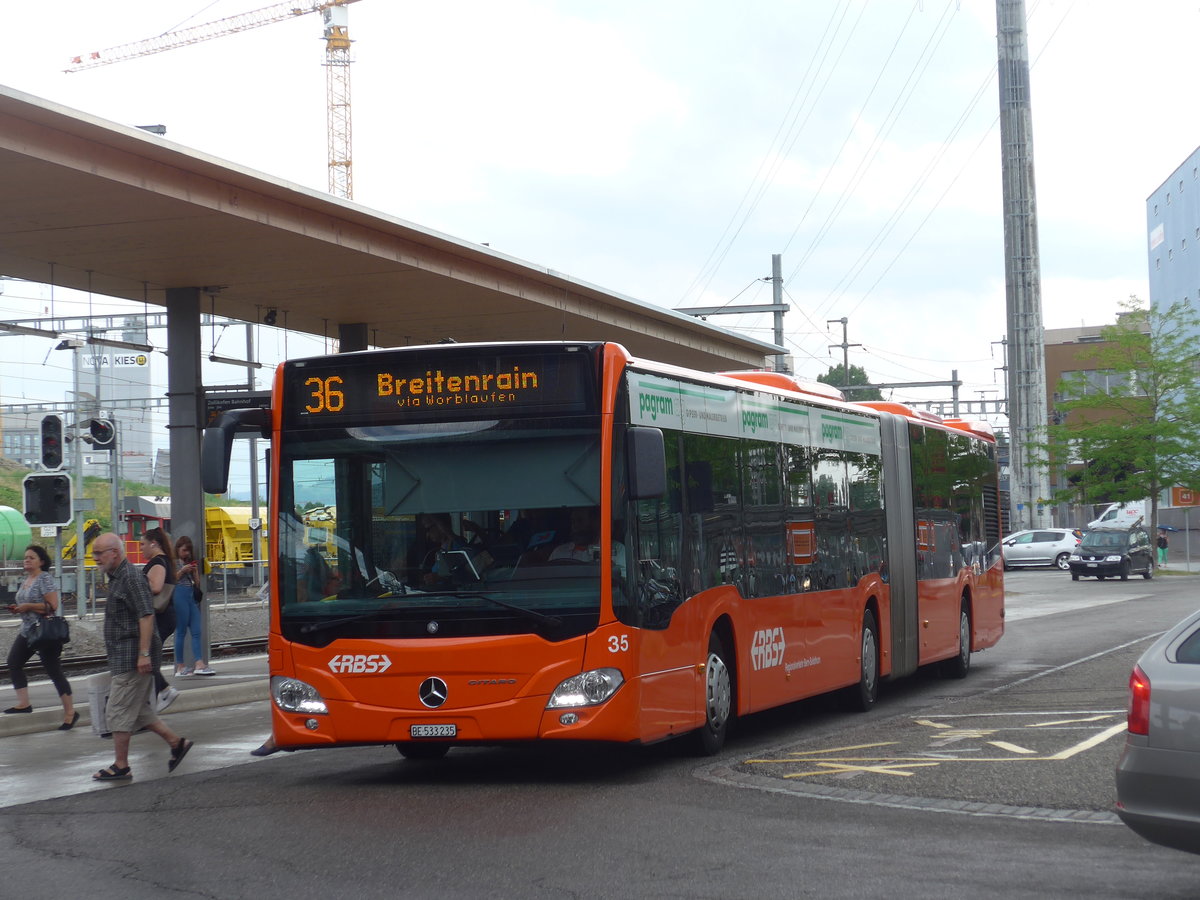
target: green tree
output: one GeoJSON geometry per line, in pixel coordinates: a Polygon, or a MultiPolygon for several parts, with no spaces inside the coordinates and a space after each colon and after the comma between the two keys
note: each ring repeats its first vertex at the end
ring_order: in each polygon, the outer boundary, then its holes
{"type": "MultiPolygon", "coordinates": [[[[839,364],[830,368],[828,372],[817,377],[817,381],[829,385],[840,388],[850,385],[869,385],[870,381],[864,368],[852,365],[849,368],[849,380],[847,380],[845,367],[839,364]]],[[[854,401],[883,400],[882,395],[878,389],[872,388],[862,390],[846,391],[847,398],[854,401]]]]}
{"type": "Polygon", "coordinates": [[[1147,308],[1133,295],[1124,302],[1116,324],[1101,330],[1102,341],[1076,356],[1088,370],[1072,373],[1060,383],[1056,420],[1048,429],[1049,460],[1081,464],[1071,476],[1069,485],[1058,492],[1057,499],[1096,502],[1151,500],[1151,525],[1157,525],[1158,497],[1164,488],[1175,486],[1200,487],[1200,466],[1196,438],[1200,430],[1200,354],[1197,349],[1200,315],[1185,301],[1161,308],[1147,308]]]}

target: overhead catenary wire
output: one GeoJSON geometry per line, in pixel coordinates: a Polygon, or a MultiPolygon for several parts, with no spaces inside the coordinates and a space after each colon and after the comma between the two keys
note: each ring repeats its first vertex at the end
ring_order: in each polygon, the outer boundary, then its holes
{"type": "Polygon", "coordinates": [[[829,80],[828,76],[819,92],[813,97],[813,87],[835,43],[852,4],[848,0],[835,8],[771,142],[742,198],[701,268],[679,300],[681,304],[695,292],[700,296],[708,288],[734,244],[775,178],[788,153],[807,123],[816,104],[829,80]],[[754,196],[747,205],[747,199],[753,192],[754,196]],[[771,164],[764,175],[768,160],[771,164]],[[803,112],[804,118],[797,123],[803,112]],[[802,93],[804,97],[796,104],[802,93]]]}
{"type": "MultiPolygon", "coordinates": [[[[937,171],[944,167],[969,119],[994,81],[995,66],[994,61],[978,89],[968,101],[934,158],[925,165],[919,177],[914,179],[909,189],[888,218],[877,230],[871,240],[830,290],[825,300],[816,310],[816,314],[823,312],[852,289],[855,282],[868,272],[870,265],[887,246],[888,241],[899,227],[904,216],[925,192],[937,171]]],[[[872,283],[867,293],[858,298],[853,311],[860,309],[907,251],[932,214],[932,209],[909,235],[892,261],[872,283]]],[[[937,198],[933,210],[940,207],[978,152],[978,146],[967,156],[967,161],[937,198]]],[[[1038,53],[1038,57],[1045,51],[1073,10],[1073,3],[1054,26],[1053,30],[1038,53]]],[[[748,322],[737,327],[753,329],[762,321],[762,316],[748,317],[748,322]]],[[[793,300],[792,307],[808,317],[809,312],[793,300]]],[[[1044,5],[1035,3],[1030,14],[1031,20],[1044,5]]],[[[943,26],[936,33],[943,36],[947,33],[943,26]]],[[[856,186],[862,181],[858,178],[850,187],[856,186]]],[[[940,36],[930,39],[940,43],[940,36]]],[[[928,66],[928,59],[921,65],[928,66]]],[[[987,141],[987,134],[980,140],[987,141]]],[[[944,27],[947,22],[939,20],[944,27]]]]}
{"type": "MultiPolygon", "coordinates": [[[[811,258],[853,197],[856,190],[870,170],[881,149],[915,92],[944,38],[952,20],[947,16],[951,8],[948,4],[904,82],[899,89],[881,127],[863,154],[835,202],[790,275],[786,280],[791,282],[811,258]]],[[[858,117],[848,132],[839,153],[838,158],[857,130],[858,117]]],[[[788,247],[799,231],[802,221],[789,238],[788,247]]],[[[837,162],[836,158],[827,171],[832,173],[837,162]]],[[[877,83],[886,70],[881,69],[877,83]]]]}
{"type": "MultiPolygon", "coordinates": [[[[928,211],[873,283],[863,294],[852,309],[851,314],[858,310],[896,264],[936,211],[966,170],[985,142],[989,139],[999,120],[998,115],[991,122],[957,172],[934,202],[928,211]]],[[[1037,62],[1053,40],[1064,22],[1074,7],[1072,3],[1052,31],[1046,42],[1032,60],[1031,67],[1037,62]]],[[[988,78],[977,92],[974,103],[978,103],[978,98],[995,77],[996,69],[994,65],[988,78]]],[[[956,136],[961,127],[957,122],[955,128],[951,133],[956,136]]],[[[965,120],[965,116],[960,118],[960,124],[965,120]]],[[[927,178],[921,181],[922,187],[927,178]]]]}
{"type": "MultiPolygon", "coordinates": [[[[949,26],[948,14],[952,6],[947,5],[938,21],[934,34],[928,39],[918,59],[891,108],[888,128],[878,136],[859,163],[849,183],[843,188],[841,198],[808,250],[805,259],[812,254],[820,240],[828,231],[840,210],[848,202],[855,186],[860,183],[870,163],[878,153],[878,146],[898,119],[919,80],[917,73],[923,74],[949,26]]],[[[787,242],[789,246],[811,211],[853,136],[870,101],[883,80],[889,66],[920,4],[913,4],[900,30],[892,41],[892,46],[881,65],[855,119],[835,157],[834,162],[827,168],[820,184],[814,192],[809,203],[787,242]]],[[[734,241],[773,181],[776,173],[786,160],[803,129],[791,129],[789,141],[782,151],[776,155],[775,164],[759,184],[758,191],[734,234],[725,245],[708,274],[704,289],[711,283],[721,263],[732,247],[734,241]]],[[[856,31],[865,9],[864,5],[849,34],[840,48],[833,66],[829,68],[821,88],[823,93],[856,31]]],[[[833,45],[832,39],[823,46],[822,66],[833,45]]],[[[839,30],[847,10],[843,8],[838,22],[839,30]]],[[[689,292],[702,277],[703,273],[692,282],[689,292]]],[[[787,280],[794,278],[799,266],[787,280]]],[[[723,238],[730,232],[727,225],[723,238]]],[[[709,260],[713,259],[716,247],[714,253],[710,253],[709,260]]]]}
{"type": "MultiPolygon", "coordinates": [[[[868,147],[824,222],[792,274],[787,280],[791,280],[811,255],[853,193],[854,188],[861,182],[860,172],[865,175],[878,151],[879,146],[898,117],[897,103],[911,83],[914,90],[916,85],[911,71],[885,118],[885,126],[868,147]]],[[[914,5],[889,51],[832,161],[827,167],[821,182],[813,192],[808,205],[784,246],[785,254],[803,225],[843,156],[859,125],[896,52],[916,10],[914,5]]],[[[919,58],[917,65],[927,58],[928,41],[919,58]]]]}
{"type": "MultiPolygon", "coordinates": [[[[834,299],[834,292],[841,288],[838,297],[844,296],[850,287],[881,247],[920,192],[924,189],[937,164],[945,157],[950,145],[962,130],[969,116],[995,78],[996,68],[993,64],[987,76],[951,130],[938,153],[913,184],[897,208],[877,233],[868,247],[817,310],[831,309],[834,299]]],[[[993,120],[960,168],[887,265],[851,310],[851,315],[858,310],[898,262],[961,177],[995,127],[998,118],[993,120]]],[[[1049,36],[1034,58],[1034,64],[1047,49],[1074,8],[1073,2],[1053,28],[1049,36]]]]}

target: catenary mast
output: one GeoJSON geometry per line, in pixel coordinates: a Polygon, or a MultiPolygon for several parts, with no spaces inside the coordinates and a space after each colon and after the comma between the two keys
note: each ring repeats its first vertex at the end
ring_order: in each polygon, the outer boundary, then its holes
{"type": "Polygon", "coordinates": [[[1044,448],[1047,420],[1046,381],[1034,171],[1030,85],[1025,0],[997,0],[998,57],[1002,159],[1008,358],[1008,387],[1011,440],[1010,485],[1013,530],[1043,527],[1048,523],[1049,477],[1044,448]]]}

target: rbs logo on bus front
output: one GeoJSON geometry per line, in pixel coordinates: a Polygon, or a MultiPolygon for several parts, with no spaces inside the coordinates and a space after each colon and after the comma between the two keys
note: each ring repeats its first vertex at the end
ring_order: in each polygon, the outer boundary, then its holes
{"type": "Polygon", "coordinates": [[[330,659],[329,666],[331,672],[342,674],[378,674],[386,671],[391,666],[392,662],[388,656],[383,654],[339,654],[330,659]]]}
{"type": "Polygon", "coordinates": [[[756,671],[781,665],[783,661],[786,645],[783,628],[777,627],[773,629],[756,631],[753,637],[751,651],[752,667],[756,671]]]}

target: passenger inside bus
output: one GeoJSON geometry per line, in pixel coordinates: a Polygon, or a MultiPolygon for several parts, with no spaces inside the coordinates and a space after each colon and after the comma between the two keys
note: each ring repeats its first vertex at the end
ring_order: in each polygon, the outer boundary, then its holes
{"type": "Polygon", "coordinates": [[[342,577],[339,571],[330,566],[317,545],[310,545],[305,552],[302,576],[299,583],[298,598],[299,602],[316,601],[329,597],[336,596],[342,585],[342,577]]]}
{"type": "Polygon", "coordinates": [[[597,562],[598,558],[598,530],[596,510],[592,508],[576,508],[571,510],[569,539],[559,544],[550,552],[549,561],[597,562]]]}
{"type": "Polygon", "coordinates": [[[534,517],[534,511],[522,509],[521,510],[497,511],[497,524],[494,529],[463,517],[462,524],[464,535],[469,532],[472,536],[468,546],[486,548],[491,553],[497,564],[504,565],[512,565],[529,546],[537,527],[534,517]]]}
{"type": "Polygon", "coordinates": [[[424,515],[424,528],[428,544],[434,548],[426,554],[421,566],[421,582],[426,587],[441,587],[450,583],[452,572],[446,556],[447,552],[466,549],[467,542],[454,531],[449,513],[434,513],[424,515]]]}

